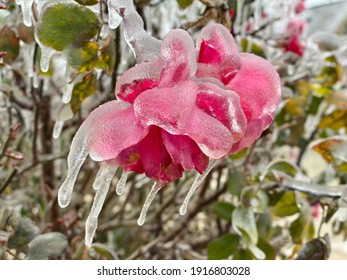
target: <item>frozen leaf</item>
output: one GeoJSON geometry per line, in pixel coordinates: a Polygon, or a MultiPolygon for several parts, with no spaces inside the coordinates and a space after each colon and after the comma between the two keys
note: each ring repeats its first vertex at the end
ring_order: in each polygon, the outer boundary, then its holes
{"type": "Polygon", "coordinates": [[[18,39],[16,34],[10,27],[6,26],[5,26],[1,28],[0,33],[0,52],[4,52],[6,54],[3,58],[4,62],[7,63],[11,63],[19,54],[19,39],[18,39]]]}
{"type": "Polygon", "coordinates": [[[235,207],[230,203],[221,201],[216,203],[213,208],[213,211],[218,217],[230,222],[231,222],[232,213],[235,207]]]}
{"type": "Polygon", "coordinates": [[[273,181],[277,181],[277,180],[272,173],[273,170],[276,170],[284,173],[294,178],[298,171],[298,168],[291,163],[286,161],[280,160],[282,161],[276,161],[271,163],[268,168],[267,171],[267,179],[269,179],[273,181]]]}
{"type": "Polygon", "coordinates": [[[257,246],[264,254],[265,252],[265,259],[268,260],[275,260],[276,256],[276,250],[269,242],[264,239],[259,239],[257,246]]]}
{"type": "Polygon", "coordinates": [[[234,234],[226,234],[214,240],[208,244],[208,259],[213,260],[215,260],[226,259],[236,251],[240,242],[240,238],[238,235],[234,234]]]}
{"type": "Polygon", "coordinates": [[[267,211],[266,213],[262,213],[258,215],[257,220],[256,222],[259,236],[260,237],[264,239],[264,238],[268,238],[268,236],[270,236],[272,229],[272,221],[271,216],[267,211]]]}
{"type": "Polygon", "coordinates": [[[243,188],[246,184],[245,178],[244,177],[242,173],[236,170],[229,175],[228,179],[228,183],[227,188],[228,188],[228,192],[234,195],[240,196],[238,195],[240,195],[243,188]]]}
{"type": "Polygon", "coordinates": [[[297,205],[295,194],[295,193],[291,191],[286,191],[288,192],[284,192],[284,193],[273,208],[273,213],[278,216],[281,217],[290,216],[300,211],[297,205]]]}
{"type": "Polygon", "coordinates": [[[326,66],[324,66],[320,74],[315,78],[319,81],[324,85],[327,86],[332,86],[344,78],[344,74],[342,66],[340,65],[335,56],[330,56],[326,58],[325,59],[326,66]]]}
{"type": "Polygon", "coordinates": [[[98,0],[73,0],[76,2],[82,5],[89,6],[91,6],[96,4],[100,1],[98,0]]]}
{"type": "Polygon", "coordinates": [[[91,246],[91,248],[95,250],[95,251],[106,259],[109,260],[116,260],[118,259],[116,254],[112,249],[105,245],[100,243],[93,243],[91,246]]]}
{"type": "Polygon", "coordinates": [[[318,238],[310,241],[304,245],[303,246],[300,250],[297,257],[298,260],[323,260],[328,258],[329,256],[329,251],[326,242],[322,239],[318,239],[318,238]]]}
{"type": "Polygon", "coordinates": [[[250,42],[250,40],[243,38],[241,41],[241,49],[243,52],[247,52],[255,54],[261,57],[266,58],[266,56],[263,48],[259,45],[253,42],[250,42]],[[249,48],[249,44],[251,44],[251,45],[249,48]]]}
{"type": "Polygon", "coordinates": [[[31,220],[24,218],[14,216],[9,219],[9,223],[12,227],[14,231],[13,232],[9,237],[7,242],[7,246],[10,248],[14,248],[14,249],[22,247],[26,245],[32,240],[39,234],[39,229],[31,220]]]}
{"type": "Polygon", "coordinates": [[[240,232],[245,239],[248,244],[257,244],[258,240],[258,234],[255,220],[255,216],[253,211],[251,207],[238,207],[233,211],[232,216],[232,225],[234,229],[238,232],[240,232]]]}
{"type": "Polygon", "coordinates": [[[71,108],[74,113],[77,112],[80,106],[84,99],[93,94],[96,93],[97,89],[97,79],[95,74],[91,72],[86,75],[82,80],[82,81],[74,85],[74,86],[70,103],[71,104],[71,108]]]}
{"type": "Polygon", "coordinates": [[[309,240],[313,238],[315,232],[313,222],[310,215],[301,214],[294,222],[292,222],[289,229],[292,240],[295,243],[301,243],[305,240],[309,240]]]}
{"type": "Polygon", "coordinates": [[[243,189],[241,196],[241,200],[243,205],[246,206],[251,206],[254,212],[257,213],[263,213],[267,210],[268,200],[267,194],[264,192],[256,189],[252,187],[247,187],[243,189]]]}
{"type": "Polygon", "coordinates": [[[98,54],[99,46],[97,43],[93,42],[88,42],[84,44],[84,45],[76,47],[74,46],[70,48],[68,48],[67,53],[67,59],[68,65],[74,68],[79,72],[82,73],[87,72],[93,70],[98,60],[98,54]]]}
{"type": "Polygon", "coordinates": [[[103,69],[108,75],[112,75],[116,61],[116,48],[115,44],[114,39],[110,34],[106,39],[106,42],[101,46],[99,51],[100,53],[96,67],[99,68],[103,69]]]}
{"type": "Polygon", "coordinates": [[[193,2],[193,0],[177,0],[177,2],[180,8],[183,9],[184,9],[190,6],[193,2]]]}
{"type": "Polygon", "coordinates": [[[323,129],[328,128],[337,131],[342,128],[347,128],[347,111],[339,109],[327,115],[322,118],[320,124],[319,123],[319,128],[323,129]]]}
{"type": "Polygon", "coordinates": [[[23,23],[22,22],[17,25],[17,30],[19,39],[26,43],[27,44],[29,44],[35,41],[34,32],[34,27],[28,27],[23,23]]]}
{"type": "Polygon", "coordinates": [[[49,7],[43,10],[40,20],[37,27],[37,34],[41,43],[58,51],[61,51],[72,45],[79,45],[88,41],[94,37],[100,31],[100,24],[95,14],[87,8],[72,4],[65,4],[61,3],[49,7]]]}
{"type": "Polygon", "coordinates": [[[59,232],[51,232],[41,235],[37,236],[35,239],[30,242],[28,252],[27,259],[34,260],[39,260],[56,259],[67,249],[68,245],[67,237],[59,232]]]}

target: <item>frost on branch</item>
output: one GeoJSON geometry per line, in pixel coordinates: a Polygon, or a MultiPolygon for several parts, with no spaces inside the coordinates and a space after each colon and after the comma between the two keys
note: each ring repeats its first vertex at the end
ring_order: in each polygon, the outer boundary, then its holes
{"type": "MultiPolygon", "coordinates": [[[[275,110],[280,101],[280,84],[278,75],[270,63],[259,57],[239,52],[229,32],[222,25],[212,24],[201,31],[196,50],[192,40],[188,33],[182,30],[174,30],[167,34],[162,43],[157,57],[149,59],[140,60],[138,64],[124,73],[117,83],[116,88],[117,101],[112,101],[102,105],[93,111],[84,122],[74,137],[68,159],[68,175],[59,193],[60,204],[65,207],[71,197],[72,186],[77,177],[77,173],[86,155],[101,163],[103,168],[112,168],[120,167],[124,170],[117,187],[117,193],[122,193],[126,179],[124,172],[133,171],[137,173],[144,173],[155,182],[142,210],[138,223],[143,224],[150,205],[159,189],[181,177],[185,170],[196,170],[200,173],[183,203],[180,213],[185,214],[189,200],[204,178],[218,160],[252,144],[272,122],[275,110]]],[[[142,22],[137,22],[138,15],[133,17],[134,9],[127,1],[117,1],[117,11],[123,16],[126,36],[136,51],[143,51],[142,45],[136,43],[138,38],[143,39],[148,35],[143,36],[133,31],[133,27],[142,26],[142,22]]],[[[92,208],[93,215],[88,220],[88,235],[87,242],[89,245],[96,226],[96,221],[105,193],[98,195],[99,190],[107,190],[110,182],[100,180],[103,169],[97,173],[96,186],[99,205],[92,208]]]]}

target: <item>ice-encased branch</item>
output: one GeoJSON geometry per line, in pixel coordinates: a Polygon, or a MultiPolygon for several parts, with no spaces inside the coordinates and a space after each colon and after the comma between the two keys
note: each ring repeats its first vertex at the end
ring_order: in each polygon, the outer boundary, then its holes
{"type": "Polygon", "coordinates": [[[137,12],[134,5],[132,0],[108,0],[109,16],[109,24],[110,28],[116,28],[121,22],[123,18],[124,34],[125,39],[131,48],[135,56],[138,63],[141,63],[151,61],[157,58],[159,54],[160,49],[161,41],[155,38],[148,33],[144,29],[144,23],[141,17],[137,12]]]}

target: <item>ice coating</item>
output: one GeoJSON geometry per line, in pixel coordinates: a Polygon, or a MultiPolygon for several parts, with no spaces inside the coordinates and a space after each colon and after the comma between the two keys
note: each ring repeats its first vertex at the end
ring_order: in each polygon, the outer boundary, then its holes
{"type": "Polygon", "coordinates": [[[108,0],[107,5],[108,5],[109,19],[109,23],[108,21],[109,26],[111,29],[115,29],[119,26],[123,19],[122,18],[118,13],[117,10],[117,6],[114,5],[116,1],[112,0],[108,0]]]}
{"type": "Polygon", "coordinates": [[[144,224],[148,210],[152,203],[155,197],[158,192],[162,187],[163,186],[158,185],[157,182],[155,182],[152,187],[150,191],[147,196],[142,209],[139,217],[137,222],[139,226],[142,226],[144,224]]]}
{"type": "Polygon", "coordinates": [[[109,0],[108,4],[110,11],[110,28],[113,28],[119,24],[120,22],[119,16],[123,19],[124,31],[124,36],[127,42],[133,51],[138,63],[154,60],[157,56],[159,52],[161,41],[149,35],[144,29],[144,25],[143,21],[141,17],[137,12],[135,8],[132,0],[109,0]],[[117,13],[119,17],[116,16],[116,12],[117,13]]]}
{"type": "Polygon", "coordinates": [[[52,48],[48,47],[41,43],[39,43],[41,49],[41,53],[40,66],[42,72],[47,72],[49,69],[50,62],[51,58],[53,55],[55,51],[52,48]]]}
{"type": "Polygon", "coordinates": [[[72,95],[74,86],[74,82],[69,82],[71,83],[66,83],[64,92],[62,98],[62,102],[66,104],[70,102],[71,100],[72,95]]]}
{"type": "Polygon", "coordinates": [[[54,125],[52,137],[54,138],[52,139],[58,139],[60,136],[64,125],[64,121],[60,120],[57,120],[54,125]]]}
{"type": "Polygon", "coordinates": [[[211,160],[207,168],[204,172],[204,173],[197,175],[197,176],[185,198],[180,208],[179,212],[182,216],[186,214],[190,199],[199,187],[205,178],[210,172],[217,163],[217,161],[215,160],[211,160]]]}
{"type": "Polygon", "coordinates": [[[116,171],[116,167],[108,164],[104,164],[100,166],[97,178],[94,180],[93,188],[97,190],[90,213],[87,219],[86,224],[86,230],[85,243],[87,246],[91,246],[94,235],[96,231],[98,222],[98,218],[103,206],[106,197],[113,177],[116,171]]]}
{"type": "Polygon", "coordinates": [[[35,0],[16,0],[17,4],[21,6],[22,11],[23,15],[23,20],[24,24],[28,27],[31,27],[32,25],[31,14],[32,16],[32,5],[34,1],[35,0]]]}
{"type": "Polygon", "coordinates": [[[127,172],[123,170],[122,174],[117,184],[116,189],[116,194],[118,195],[122,195],[124,193],[125,187],[127,180],[128,174],[127,172]]]}

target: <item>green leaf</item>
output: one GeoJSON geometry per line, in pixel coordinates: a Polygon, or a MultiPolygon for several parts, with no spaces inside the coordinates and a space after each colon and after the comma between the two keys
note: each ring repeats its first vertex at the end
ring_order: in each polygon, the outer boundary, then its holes
{"type": "Polygon", "coordinates": [[[80,82],[75,85],[74,86],[70,103],[71,104],[71,108],[74,113],[77,112],[83,100],[87,98],[89,96],[97,92],[97,79],[95,74],[91,72],[92,73],[89,73],[83,78],[81,82],[80,82]]]}
{"type": "Polygon", "coordinates": [[[272,222],[271,215],[268,213],[262,213],[258,215],[256,223],[257,225],[258,234],[261,238],[265,239],[269,237],[272,231],[272,222]]]}
{"type": "Polygon", "coordinates": [[[57,258],[67,249],[68,245],[67,237],[59,232],[51,232],[39,236],[34,239],[29,245],[29,249],[27,258],[33,260],[40,260],[53,259],[57,258]]]}
{"type": "Polygon", "coordinates": [[[273,208],[273,213],[278,216],[281,217],[290,216],[300,211],[297,205],[296,200],[295,193],[291,191],[286,191],[282,196],[273,208]]]}
{"type": "Polygon", "coordinates": [[[229,193],[239,196],[240,195],[243,188],[246,184],[245,178],[244,177],[242,173],[236,170],[229,174],[227,188],[229,193]]]}
{"type": "Polygon", "coordinates": [[[240,241],[240,237],[238,235],[234,234],[226,234],[214,240],[208,244],[208,259],[213,260],[215,260],[226,259],[236,251],[240,241]]]}
{"type": "Polygon", "coordinates": [[[19,39],[18,39],[16,34],[10,27],[6,26],[4,26],[0,31],[0,53],[4,51],[5,55],[2,60],[6,63],[10,63],[14,60],[16,59],[19,54],[19,39]]]}
{"type": "Polygon", "coordinates": [[[117,257],[114,251],[107,246],[103,245],[105,244],[97,243],[93,243],[92,246],[93,249],[102,256],[106,258],[105,259],[109,260],[113,260],[117,259],[117,257]]]}
{"type": "Polygon", "coordinates": [[[323,260],[328,258],[328,254],[329,252],[325,242],[321,239],[313,239],[304,245],[300,250],[297,257],[298,260],[323,260]]]}
{"type": "Polygon", "coordinates": [[[248,148],[245,148],[243,149],[237,153],[235,154],[230,155],[230,159],[235,160],[241,159],[242,158],[247,154],[248,148]]]}
{"type": "Polygon", "coordinates": [[[298,171],[297,167],[292,164],[292,163],[282,160],[278,161],[276,161],[269,164],[267,178],[273,181],[276,181],[271,171],[275,170],[280,171],[294,178],[298,171]]]}
{"type": "Polygon", "coordinates": [[[262,191],[258,190],[257,190],[253,187],[245,187],[242,192],[241,197],[242,204],[245,206],[251,206],[252,208],[255,213],[262,213],[266,211],[268,203],[268,198],[266,193],[262,191]]]}
{"type": "Polygon", "coordinates": [[[47,46],[51,47],[57,51],[61,51],[72,45],[80,45],[90,40],[99,32],[100,26],[98,19],[92,11],[87,8],[73,4],[58,4],[53,6],[50,6],[44,10],[37,28],[37,34],[40,41],[47,46]]]}
{"type": "Polygon", "coordinates": [[[76,2],[82,5],[89,6],[97,4],[99,1],[97,0],[73,0],[76,2]]]}
{"type": "Polygon", "coordinates": [[[257,244],[258,238],[258,234],[255,220],[255,216],[253,211],[251,207],[238,207],[233,211],[232,216],[232,225],[234,229],[238,232],[240,232],[245,239],[247,243],[256,244],[257,244]]]}
{"type": "Polygon", "coordinates": [[[9,219],[9,223],[12,227],[14,231],[13,232],[9,237],[7,241],[7,246],[12,249],[15,249],[20,248],[26,245],[36,237],[39,233],[40,232],[38,227],[30,220],[26,218],[23,218],[15,216],[9,219]]]}
{"type": "Polygon", "coordinates": [[[221,218],[230,222],[231,221],[232,213],[235,207],[230,203],[226,202],[218,202],[214,205],[213,212],[216,214],[221,218]]]}
{"type": "Polygon", "coordinates": [[[308,240],[312,239],[314,235],[314,227],[312,219],[307,215],[302,214],[291,224],[289,229],[292,240],[295,243],[302,243],[305,239],[308,240]]]}
{"type": "Polygon", "coordinates": [[[321,73],[315,78],[319,81],[325,86],[332,86],[338,82],[338,81],[343,79],[344,75],[343,69],[341,65],[338,62],[335,56],[330,56],[325,58],[325,61],[326,65],[321,71],[321,73]]]}
{"type": "Polygon", "coordinates": [[[243,52],[249,52],[255,54],[264,58],[266,58],[265,52],[263,48],[259,45],[253,42],[251,42],[251,46],[249,50],[249,41],[251,41],[245,38],[244,38],[242,39],[241,40],[241,48],[243,52]]]}
{"type": "Polygon", "coordinates": [[[319,126],[320,129],[324,129],[327,128],[332,129],[336,131],[340,130],[342,128],[347,128],[347,110],[342,110],[338,109],[327,115],[322,118],[320,123],[319,126]]]}
{"type": "Polygon", "coordinates": [[[257,247],[265,253],[265,259],[268,260],[274,260],[276,257],[276,252],[275,248],[272,247],[270,243],[269,243],[264,239],[259,239],[257,246],[257,247]]]}
{"type": "Polygon", "coordinates": [[[193,0],[177,0],[178,6],[179,4],[180,9],[184,9],[190,6],[193,2],[193,0]]]}
{"type": "Polygon", "coordinates": [[[93,42],[88,42],[82,46],[78,47],[74,47],[68,48],[67,53],[67,60],[68,64],[74,68],[79,72],[81,73],[88,72],[94,69],[95,66],[98,60],[98,54],[99,46],[97,43],[93,42]]]}

